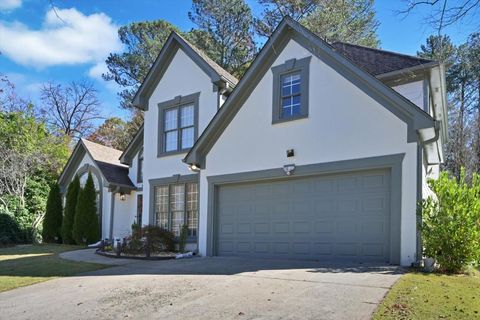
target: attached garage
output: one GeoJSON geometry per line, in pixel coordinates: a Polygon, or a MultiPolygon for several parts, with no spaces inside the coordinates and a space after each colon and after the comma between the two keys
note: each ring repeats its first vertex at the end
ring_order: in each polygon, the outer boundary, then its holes
{"type": "Polygon", "coordinates": [[[392,168],[374,169],[343,172],[339,173],[282,177],[244,182],[219,183],[215,189],[215,213],[213,219],[213,254],[221,256],[240,256],[244,257],[351,262],[374,262],[383,263],[397,260],[392,255],[392,251],[396,251],[395,231],[391,232],[392,222],[398,224],[397,219],[391,217],[392,168]]]}

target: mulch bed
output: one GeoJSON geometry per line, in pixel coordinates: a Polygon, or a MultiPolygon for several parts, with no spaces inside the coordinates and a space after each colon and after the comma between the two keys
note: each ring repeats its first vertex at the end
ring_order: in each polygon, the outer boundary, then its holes
{"type": "Polygon", "coordinates": [[[175,259],[177,253],[173,252],[168,252],[154,253],[149,257],[144,256],[146,255],[134,255],[126,254],[122,253],[119,257],[115,252],[112,252],[96,250],[96,254],[107,257],[112,258],[128,259],[145,260],[164,260],[175,259]]]}

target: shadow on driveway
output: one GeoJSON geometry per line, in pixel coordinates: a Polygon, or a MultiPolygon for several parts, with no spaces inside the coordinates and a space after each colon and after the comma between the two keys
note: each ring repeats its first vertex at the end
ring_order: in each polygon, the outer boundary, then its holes
{"type": "Polygon", "coordinates": [[[113,262],[118,262],[119,266],[94,272],[95,275],[101,274],[106,275],[160,274],[165,275],[231,275],[249,272],[269,271],[278,270],[302,270],[309,273],[329,273],[333,274],[344,273],[360,273],[391,275],[399,275],[404,273],[407,269],[401,267],[386,265],[354,263],[339,263],[315,261],[291,260],[258,259],[254,259],[235,257],[195,257],[187,259],[154,261],[140,260],[118,259],[104,257],[96,255],[92,252],[93,260],[87,262],[105,263],[104,261],[113,262]]]}

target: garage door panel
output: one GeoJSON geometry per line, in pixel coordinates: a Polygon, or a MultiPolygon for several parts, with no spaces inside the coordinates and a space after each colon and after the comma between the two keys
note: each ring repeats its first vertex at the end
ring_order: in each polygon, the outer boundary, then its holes
{"type": "Polygon", "coordinates": [[[272,229],[274,234],[281,235],[289,234],[290,232],[290,223],[288,222],[275,222],[273,223],[273,227],[272,229]]]}
{"type": "Polygon", "coordinates": [[[377,174],[375,175],[368,175],[363,177],[362,180],[362,185],[363,187],[372,188],[376,188],[381,187],[379,188],[385,187],[386,183],[385,175],[377,174]]]}
{"type": "Polygon", "coordinates": [[[252,231],[252,228],[251,223],[238,223],[237,226],[237,233],[240,235],[250,235],[252,231]]]}
{"type": "Polygon", "coordinates": [[[317,233],[324,234],[328,234],[329,238],[330,236],[330,234],[334,233],[334,222],[329,220],[326,220],[322,221],[318,221],[314,223],[315,227],[314,231],[317,233]]]}
{"type": "Polygon", "coordinates": [[[248,184],[220,186],[218,192],[218,206],[216,218],[217,232],[215,237],[216,255],[235,255],[257,257],[358,261],[387,261],[389,253],[389,209],[390,179],[388,170],[376,170],[342,174],[248,184]]]}

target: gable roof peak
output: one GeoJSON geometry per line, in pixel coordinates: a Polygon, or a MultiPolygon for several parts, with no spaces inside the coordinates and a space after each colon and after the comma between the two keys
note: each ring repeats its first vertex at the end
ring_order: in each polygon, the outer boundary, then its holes
{"type": "Polygon", "coordinates": [[[403,96],[383,83],[374,76],[335,50],[331,45],[291,18],[287,16],[281,22],[261,50],[227,100],[218,111],[189,151],[183,161],[188,164],[204,169],[206,155],[212,147],[262,78],[291,39],[306,48],[313,55],[320,59],[364,91],[403,121],[407,123],[408,142],[418,141],[417,129],[433,127],[435,120],[427,113],[419,108],[403,96]]]}
{"type": "Polygon", "coordinates": [[[176,32],[172,31],[144,80],[137,91],[132,102],[134,106],[144,110],[148,110],[148,100],[153,91],[165,72],[176,53],[179,48],[210,77],[212,83],[221,86],[235,87],[238,81],[235,77],[228,72],[209,57],[202,51],[189,42],[183,37],[176,32]]]}

